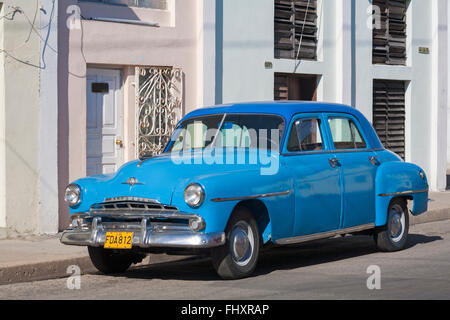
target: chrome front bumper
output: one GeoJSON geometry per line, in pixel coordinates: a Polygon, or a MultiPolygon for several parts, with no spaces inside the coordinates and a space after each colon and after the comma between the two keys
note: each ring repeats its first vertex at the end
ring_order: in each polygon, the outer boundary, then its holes
{"type": "MultiPolygon", "coordinates": [[[[135,214],[133,222],[126,221],[114,222],[102,222],[102,217],[92,217],[91,223],[71,228],[63,232],[60,241],[64,244],[68,245],[100,247],[104,246],[107,232],[133,232],[133,247],[146,248],[184,248],[188,249],[217,247],[225,244],[225,232],[211,233],[207,233],[189,230],[189,227],[170,224],[156,223],[150,221],[155,215],[139,215],[138,223],[135,214]]],[[[83,220],[87,217],[80,216],[83,220]]],[[[106,219],[111,216],[105,216],[106,219]]]]}

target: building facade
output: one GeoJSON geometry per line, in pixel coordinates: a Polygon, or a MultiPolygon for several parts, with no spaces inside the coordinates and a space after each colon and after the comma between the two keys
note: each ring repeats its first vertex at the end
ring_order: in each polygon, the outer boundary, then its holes
{"type": "MultiPolygon", "coordinates": [[[[214,100],[201,90],[203,82],[209,81],[207,69],[215,64],[204,66],[209,56],[208,37],[214,37],[214,29],[208,29],[206,23],[208,16],[214,14],[208,6],[210,2],[173,0],[155,1],[59,1],[61,8],[59,35],[60,52],[59,65],[60,82],[59,95],[59,125],[58,129],[59,149],[58,169],[59,173],[59,190],[61,194],[67,183],[84,176],[115,171],[125,162],[135,159],[142,153],[159,152],[176,124],[184,114],[201,105],[213,104],[214,100]],[[128,5],[116,5],[120,2],[128,5]]],[[[60,196],[60,229],[68,223],[67,207],[60,196]]]]}
{"type": "Polygon", "coordinates": [[[432,191],[445,191],[447,165],[450,161],[450,132],[447,128],[449,101],[448,26],[450,7],[446,0],[76,0],[39,0],[33,1],[1,0],[0,41],[0,228],[15,233],[57,233],[69,224],[68,209],[62,198],[65,186],[71,181],[87,175],[111,172],[142,154],[159,152],[179,118],[198,107],[245,101],[280,100],[312,100],[344,103],[359,109],[373,124],[384,144],[406,160],[419,164],[426,170],[432,191]]]}
{"type": "Polygon", "coordinates": [[[217,24],[218,54],[216,102],[223,103],[252,100],[293,99],[328,101],[348,104],[358,109],[372,122],[385,146],[395,151],[407,161],[417,163],[425,169],[429,178],[431,190],[442,191],[446,189],[447,148],[448,68],[448,29],[449,7],[447,0],[307,0],[301,1],[279,0],[217,1],[217,24]]]}

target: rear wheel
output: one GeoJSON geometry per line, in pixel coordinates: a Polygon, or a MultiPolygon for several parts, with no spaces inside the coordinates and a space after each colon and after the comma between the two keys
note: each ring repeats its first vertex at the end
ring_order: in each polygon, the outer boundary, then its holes
{"type": "Polygon", "coordinates": [[[105,274],[118,273],[123,273],[130,267],[132,263],[137,263],[143,260],[143,256],[133,252],[126,252],[117,250],[105,249],[101,247],[88,247],[89,255],[92,262],[95,267],[101,272],[105,274]]]}
{"type": "Polygon", "coordinates": [[[390,204],[388,210],[387,224],[381,229],[375,232],[375,241],[378,248],[381,251],[389,252],[402,250],[406,244],[409,228],[409,218],[407,205],[405,199],[393,199],[390,204]]]}
{"type": "Polygon", "coordinates": [[[212,249],[212,257],[213,265],[219,276],[225,279],[237,279],[249,276],[254,270],[256,266],[259,254],[260,244],[260,238],[257,224],[253,216],[247,208],[241,207],[234,213],[229,222],[226,231],[226,245],[212,249]]]}

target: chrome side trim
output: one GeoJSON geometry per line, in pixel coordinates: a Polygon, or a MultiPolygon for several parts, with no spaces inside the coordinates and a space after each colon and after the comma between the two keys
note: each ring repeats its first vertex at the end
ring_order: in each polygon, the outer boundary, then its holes
{"type": "Polygon", "coordinates": [[[406,191],[391,193],[382,193],[377,195],[383,197],[391,196],[402,195],[413,194],[420,193],[424,193],[429,191],[428,189],[424,189],[422,190],[414,190],[406,191]]]}
{"type": "Polygon", "coordinates": [[[351,233],[372,229],[376,226],[373,222],[369,224],[367,224],[333,231],[314,234],[294,237],[291,238],[287,238],[276,240],[276,244],[283,245],[293,244],[305,242],[314,240],[330,238],[335,236],[344,234],[351,233]]]}
{"type": "Polygon", "coordinates": [[[262,194],[255,195],[249,196],[238,197],[222,198],[216,198],[210,200],[213,202],[224,202],[228,201],[245,200],[270,197],[278,196],[289,195],[290,193],[289,189],[288,191],[272,193],[262,194]]]}

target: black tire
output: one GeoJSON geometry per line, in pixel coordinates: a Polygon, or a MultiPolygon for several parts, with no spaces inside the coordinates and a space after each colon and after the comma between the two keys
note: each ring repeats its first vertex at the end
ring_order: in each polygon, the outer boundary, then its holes
{"type": "Polygon", "coordinates": [[[126,271],[130,267],[132,263],[137,263],[143,260],[143,256],[132,252],[122,252],[118,250],[111,250],[105,249],[101,247],[88,247],[89,255],[92,262],[95,267],[101,272],[105,274],[122,273],[126,271]]]}
{"type": "Polygon", "coordinates": [[[211,255],[214,268],[220,277],[224,279],[238,279],[246,277],[252,274],[256,267],[259,255],[259,251],[261,246],[261,242],[257,223],[249,210],[245,207],[239,207],[233,214],[228,223],[226,230],[226,244],[220,247],[214,248],[211,255]]]}
{"type": "Polygon", "coordinates": [[[387,252],[392,252],[401,250],[405,247],[407,240],[409,229],[409,217],[407,205],[405,199],[396,198],[391,201],[388,210],[387,224],[379,230],[376,230],[374,236],[377,247],[380,251],[387,252]]]}

